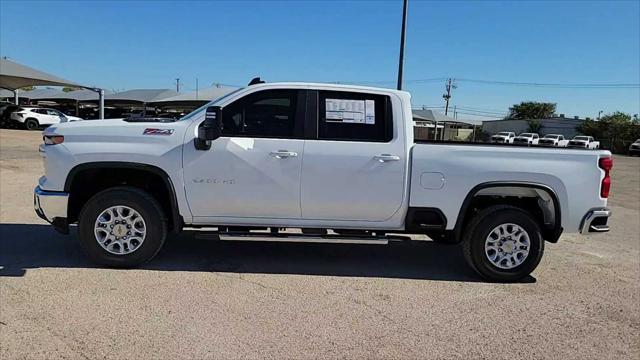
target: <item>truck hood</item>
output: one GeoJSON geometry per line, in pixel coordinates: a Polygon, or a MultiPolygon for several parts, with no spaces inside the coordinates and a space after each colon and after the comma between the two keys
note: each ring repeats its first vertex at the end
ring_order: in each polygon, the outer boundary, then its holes
{"type": "Polygon", "coordinates": [[[161,138],[165,139],[177,137],[182,139],[186,126],[185,122],[157,123],[159,122],[128,122],[121,119],[107,119],[103,120],[90,120],[78,121],[55,124],[47,128],[43,131],[43,135],[47,135],[56,134],[65,136],[65,143],[72,142],[110,142],[114,143],[131,142],[155,142],[161,138]]]}

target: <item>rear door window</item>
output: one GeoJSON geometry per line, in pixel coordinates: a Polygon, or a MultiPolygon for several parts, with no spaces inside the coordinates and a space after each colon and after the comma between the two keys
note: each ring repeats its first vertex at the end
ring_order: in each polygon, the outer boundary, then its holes
{"type": "Polygon", "coordinates": [[[381,142],[389,142],[393,137],[393,127],[391,105],[389,96],[354,92],[330,91],[318,91],[318,140],[381,142]]]}

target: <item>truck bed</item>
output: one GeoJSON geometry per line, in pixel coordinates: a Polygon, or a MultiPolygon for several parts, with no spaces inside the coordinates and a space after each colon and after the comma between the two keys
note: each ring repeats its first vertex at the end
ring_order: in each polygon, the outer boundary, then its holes
{"type": "Polygon", "coordinates": [[[562,207],[562,227],[568,232],[578,232],[585,209],[606,206],[606,200],[600,197],[599,191],[604,172],[598,168],[599,157],[610,156],[609,151],[559,148],[505,144],[490,144],[429,141],[417,141],[411,150],[411,168],[410,207],[428,207],[432,204],[438,204],[447,221],[446,229],[453,229],[465,198],[475,187],[484,184],[536,184],[553,189],[562,207]]]}

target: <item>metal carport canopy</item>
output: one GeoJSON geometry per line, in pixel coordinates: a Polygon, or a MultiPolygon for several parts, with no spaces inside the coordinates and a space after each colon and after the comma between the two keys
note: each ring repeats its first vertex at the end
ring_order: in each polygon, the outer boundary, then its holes
{"type": "Polygon", "coordinates": [[[13,91],[16,101],[16,106],[18,97],[17,90],[23,87],[44,85],[77,87],[89,89],[99,93],[100,113],[100,118],[104,118],[104,94],[103,90],[78,84],[38,70],[32,68],[12,61],[5,58],[0,58],[0,88],[2,88],[13,91]]]}
{"type": "Polygon", "coordinates": [[[180,94],[170,97],[153,101],[150,101],[150,104],[159,107],[175,105],[193,105],[198,106],[209,102],[213,100],[228,94],[238,89],[238,87],[222,86],[213,86],[213,87],[202,89],[188,93],[180,94]]]}

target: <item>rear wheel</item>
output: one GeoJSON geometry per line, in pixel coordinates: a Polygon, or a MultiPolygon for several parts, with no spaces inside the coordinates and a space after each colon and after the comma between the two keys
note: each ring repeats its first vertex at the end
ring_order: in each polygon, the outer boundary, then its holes
{"type": "Polygon", "coordinates": [[[27,120],[26,118],[24,125],[27,130],[37,130],[39,127],[39,123],[36,119],[32,118],[28,118],[27,120]]]}
{"type": "Polygon", "coordinates": [[[542,257],[544,249],[544,242],[538,222],[530,213],[516,207],[502,205],[489,207],[476,215],[468,225],[463,241],[463,253],[468,264],[481,276],[489,281],[502,282],[510,282],[519,280],[529,275],[538,265],[542,257]]]}
{"type": "Polygon", "coordinates": [[[165,240],[167,232],[167,223],[160,204],[149,194],[139,189],[132,187],[117,187],[100,192],[93,196],[85,205],[80,213],[78,230],[80,243],[83,249],[90,259],[99,264],[114,267],[136,267],[152,259],[160,250],[165,240]]]}

